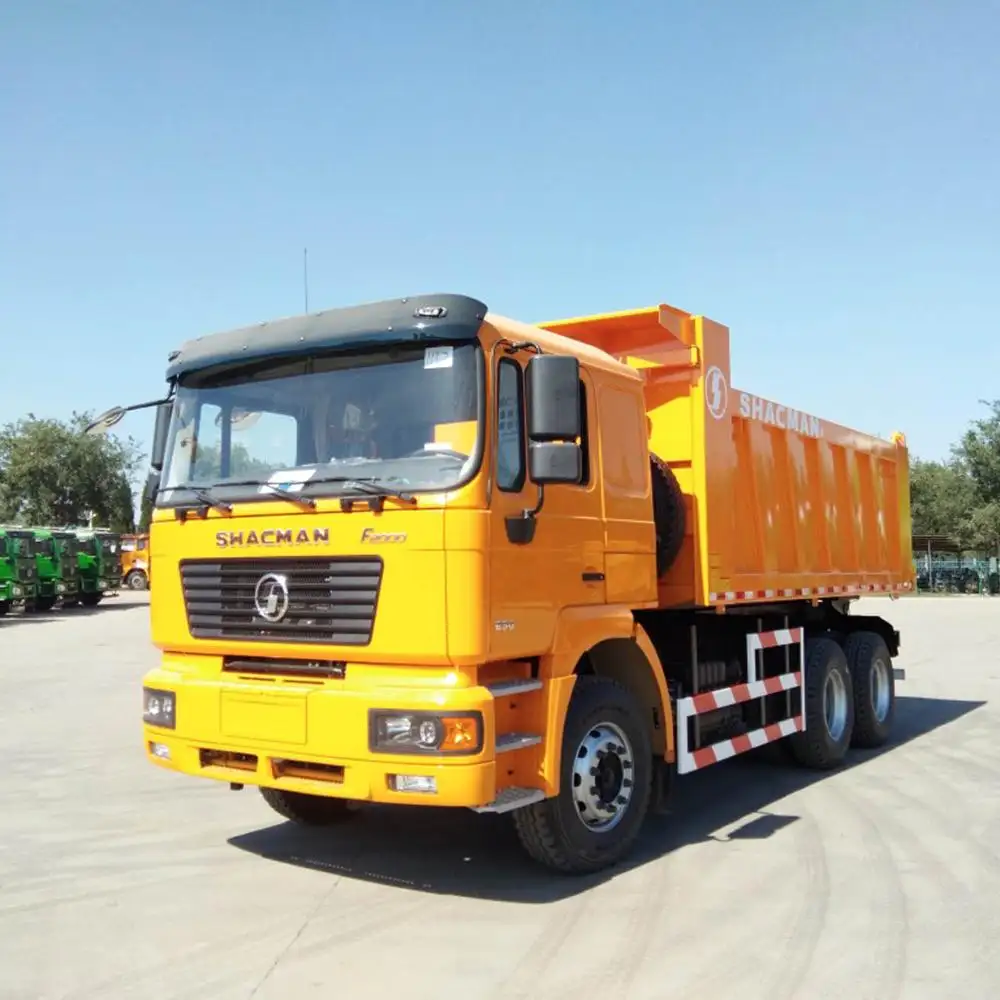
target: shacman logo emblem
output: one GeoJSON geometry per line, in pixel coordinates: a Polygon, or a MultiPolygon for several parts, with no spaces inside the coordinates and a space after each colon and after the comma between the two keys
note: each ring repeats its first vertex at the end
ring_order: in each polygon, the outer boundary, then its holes
{"type": "Polygon", "coordinates": [[[269,573],[262,576],[257,582],[254,592],[254,605],[259,617],[270,623],[278,623],[284,618],[288,611],[290,602],[286,578],[282,575],[269,573]]]}
{"type": "Polygon", "coordinates": [[[705,393],[706,405],[711,416],[717,420],[721,419],[725,416],[728,406],[728,390],[727,381],[721,369],[716,366],[711,366],[705,374],[705,393]]]}

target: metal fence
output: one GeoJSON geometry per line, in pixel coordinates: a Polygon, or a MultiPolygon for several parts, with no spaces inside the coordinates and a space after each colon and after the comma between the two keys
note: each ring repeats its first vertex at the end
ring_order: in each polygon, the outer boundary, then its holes
{"type": "Polygon", "coordinates": [[[913,550],[917,592],[996,595],[1000,593],[1000,567],[996,556],[988,556],[983,553],[961,550],[955,542],[945,536],[913,536],[913,550]]]}

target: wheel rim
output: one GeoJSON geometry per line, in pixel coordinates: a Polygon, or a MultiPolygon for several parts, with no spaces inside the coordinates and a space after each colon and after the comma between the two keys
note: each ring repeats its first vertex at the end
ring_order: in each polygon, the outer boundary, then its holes
{"type": "Polygon", "coordinates": [[[618,825],[628,810],[634,788],[634,754],[631,743],[622,729],[613,723],[603,722],[591,728],[579,744],[575,754],[572,777],[572,795],[577,814],[586,828],[594,832],[605,832],[618,825]]]}
{"type": "Polygon", "coordinates": [[[840,740],[846,728],[848,712],[848,703],[846,685],[839,671],[831,670],[827,677],[824,687],[823,699],[824,715],[827,730],[831,738],[836,742],[840,740]]]}
{"type": "Polygon", "coordinates": [[[873,663],[870,676],[872,709],[876,718],[880,723],[885,721],[889,711],[891,700],[891,691],[889,671],[888,665],[881,659],[876,659],[873,663]]]}

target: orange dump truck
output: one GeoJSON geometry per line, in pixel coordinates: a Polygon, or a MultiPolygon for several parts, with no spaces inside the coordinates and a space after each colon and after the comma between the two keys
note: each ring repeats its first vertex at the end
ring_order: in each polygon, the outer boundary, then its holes
{"type": "Polygon", "coordinates": [[[859,594],[895,595],[912,588],[907,448],[901,435],[883,441],[733,387],[726,327],[667,306],[532,325],[501,317],[467,296],[435,294],[294,317],[188,341],[169,357],[165,398],[107,412],[91,430],[112,427],[128,409],[157,408],[148,495],[155,500],[150,546],[159,577],[151,596],[152,636],[163,660],[143,681],[145,754],[160,767],[259,791],[278,814],[305,825],[346,821],[364,801],[509,813],[528,853],[554,870],[585,873],[611,865],[628,853],[647,813],[664,809],[676,777],[782,739],[803,767],[834,768],[850,747],[875,747],[891,737],[900,635],[884,618],[849,613],[859,594]]]}
{"type": "Polygon", "coordinates": [[[122,578],[126,587],[132,590],[145,590],[149,589],[150,573],[150,568],[148,556],[149,538],[148,534],[122,535],[122,578]]]}

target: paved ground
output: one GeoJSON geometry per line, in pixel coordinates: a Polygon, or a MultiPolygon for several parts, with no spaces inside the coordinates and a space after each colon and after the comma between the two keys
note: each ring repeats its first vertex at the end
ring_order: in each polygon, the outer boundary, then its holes
{"type": "Polygon", "coordinates": [[[736,760],[685,780],[674,816],[650,825],[633,866],[608,878],[571,882],[541,873],[523,860],[503,818],[393,810],[365,812],[349,831],[313,835],[281,824],[256,795],[158,772],[139,756],[138,678],[155,657],[148,644],[144,596],[127,595],[97,610],[0,623],[0,997],[12,1000],[43,998],[360,998],[401,995],[413,1000],[607,996],[618,1000],[800,998],[804,1000],[987,999],[1000,991],[1000,600],[948,597],[872,602],[903,630],[908,681],[902,686],[896,746],[827,777],[736,760]]]}

